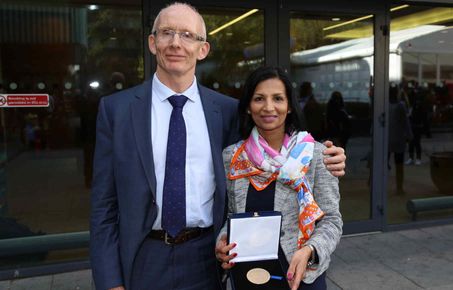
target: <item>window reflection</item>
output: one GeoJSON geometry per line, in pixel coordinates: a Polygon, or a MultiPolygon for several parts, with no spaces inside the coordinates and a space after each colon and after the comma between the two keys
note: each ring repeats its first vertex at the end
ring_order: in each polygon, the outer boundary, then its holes
{"type": "Polygon", "coordinates": [[[211,45],[210,55],[197,66],[197,78],[203,84],[213,89],[225,94],[236,98],[240,97],[242,87],[248,74],[256,68],[264,64],[264,19],[262,10],[254,9],[247,10],[243,9],[223,9],[219,10],[211,9],[207,10],[199,9],[205,21],[208,34],[208,41],[211,45]]]}
{"type": "Polygon", "coordinates": [[[412,138],[407,138],[402,151],[404,155],[404,167],[398,171],[398,166],[393,166],[393,162],[389,159],[389,185],[388,189],[389,211],[389,222],[393,224],[398,223],[409,222],[412,218],[423,219],[432,219],[449,217],[453,216],[453,211],[440,208],[418,213],[414,216],[407,210],[407,205],[410,200],[424,198],[431,202],[432,198],[451,195],[453,191],[453,185],[450,181],[453,146],[453,63],[452,59],[453,43],[453,8],[429,7],[406,5],[406,8],[392,14],[390,41],[390,58],[389,73],[392,84],[399,89],[398,101],[405,106],[410,125],[412,138]],[[403,186],[398,191],[400,182],[403,186]]]}
{"type": "MultiPolygon", "coordinates": [[[[97,108],[99,97],[137,84],[143,81],[143,67],[141,6],[129,6],[125,7],[54,4],[16,1],[0,3],[0,93],[45,93],[50,95],[50,106],[46,108],[16,108],[0,109],[1,130],[0,137],[0,239],[38,235],[84,231],[88,230],[89,204],[97,108]]],[[[37,254],[29,259],[13,256],[5,260],[0,266],[11,266],[18,263],[32,263],[86,257],[86,250],[78,250],[37,254]]]]}
{"type": "Polygon", "coordinates": [[[340,181],[342,195],[341,210],[345,221],[370,219],[370,176],[372,144],[371,127],[373,118],[372,113],[372,101],[373,69],[374,39],[372,33],[372,15],[318,15],[304,14],[294,12],[290,22],[291,71],[294,82],[293,86],[298,90],[303,111],[307,130],[318,140],[330,139],[338,146],[345,147],[348,158],[347,174],[340,181]]]}

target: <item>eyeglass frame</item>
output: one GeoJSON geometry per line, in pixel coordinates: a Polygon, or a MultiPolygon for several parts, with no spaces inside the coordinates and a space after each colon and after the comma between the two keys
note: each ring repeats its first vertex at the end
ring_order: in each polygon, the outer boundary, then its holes
{"type": "Polygon", "coordinates": [[[169,32],[171,32],[172,37],[167,41],[173,40],[176,34],[178,34],[180,39],[183,41],[185,41],[188,43],[194,43],[197,41],[201,42],[205,42],[206,40],[205,38],[195,33],[188,31],[179,31],[172,29],[168,28],[164,28],[162,29],[157,29],[153,31],[152,32],[151,34],[155,37],[157,38],[158,36],[158,31],[161,30],[165,30],[169,32]],[[186,38],[180,37],[183,35],[188,33],[191,34],[195,36],[195,39],[190,38],[186,38]],[[190,41],[194,40],[193,41],[193,42],[190,41]]]}

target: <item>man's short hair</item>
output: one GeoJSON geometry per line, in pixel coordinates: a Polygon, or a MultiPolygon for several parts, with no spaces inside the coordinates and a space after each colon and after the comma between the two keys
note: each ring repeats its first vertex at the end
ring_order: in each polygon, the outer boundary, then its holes
{"type": "Polygon", "coordinates": [[[206,40],[207,39],[206,26],[203,18],[196,8],[193,6],[187,3],[179,2],[173,2],[162,9],[160,10],[153,23],[152,30],[153,33],[157,28],[161,14],[163,11],[169,8],[176,6],[182,6],[190,9],[198,15],[200,19],[202,26],[201,36],[206,40]]]}

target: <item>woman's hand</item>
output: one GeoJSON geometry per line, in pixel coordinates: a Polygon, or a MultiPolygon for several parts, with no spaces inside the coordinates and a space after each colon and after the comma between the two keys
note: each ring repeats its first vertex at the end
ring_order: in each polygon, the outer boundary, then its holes
{"type": "Polygon", "coordinates": [[[301,281],[304,277],[307,266],[308,261],[311,256],[311,248],[305,246],[300,249],[296,251],[291,260],[290,266],[289,266],[287,274],[287,279],[292,290],[297,290],[301,281]]]}
{"type": "Polygon", "coordinates": [[[234,262],[229,261],[238,255],[235,253],[228,255],[228,252],[236,246],[236,245],[237,244],[233,243],[227,245],[227,236],[224,234],[218,242],[215,249],[215,254],[218,261],[222,263],[221,265],[223,269],[228,270],[226,269],[230,269],[234,266],[234,262]]]}

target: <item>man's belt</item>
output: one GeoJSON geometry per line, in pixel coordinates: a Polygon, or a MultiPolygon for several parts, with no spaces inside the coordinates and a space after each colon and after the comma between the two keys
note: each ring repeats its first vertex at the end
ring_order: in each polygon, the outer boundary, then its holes
{"type": "Polygon", "coordinates": [[[152,239],[162,240],[163,241],[167,244],[169,245],[180,244],[192,239],[196,238],[207,232],[212,232],[213,228],[213,226],[209,226],[211,227],[203,228],[191,228],[183,229],[176,237],[172,237],[164,230],[153,230],[149,233],[148,237],[152,239]]]}

